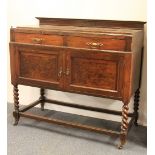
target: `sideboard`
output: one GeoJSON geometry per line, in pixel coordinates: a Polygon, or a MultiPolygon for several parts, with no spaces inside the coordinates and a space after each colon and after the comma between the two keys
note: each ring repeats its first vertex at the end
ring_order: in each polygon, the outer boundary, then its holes
{"type": "Polygon", "coordinates": [[[84,19],[49,18],[37,17],[39,21],[39,26],[29,27],[15,27],[10,29],[10,53],[11,75],[11,81],[14,88],[14,108],[13,115],[15,119],[14,125],[17,125],[20,117],[24,117],[61,125],[66,125],[71,127],[75,127],[107,134],[120,136],[120,143],[118,148],[122,148],[126,141],[128,130],[133,123],[137,126],[140,89],[143,43],[143,30],[145,22],[133,21],[96,20],[84,19]],[[40,104],[43,111],[45,102],[60,105],[104,113],[122,116],[122,121],[120,124],[120,132],[80,124],[57,119],[50,118],[28,113],[26,111],[39,104],[40,104]],[[83,105],[62,102],[46,98],[45,89],[57,90],[67,92],[83,94],[113,99],[122,101],[122,110],[118,111],[88,106],[87,104],[83,105]],[[18,85],[25,85],[40,88],[40,98],[36,101],[22,108],[19,107],[19,100],[18,85]],[[128,113],[129,108],[128,105],[133,94],[134,96],[134,113],[128,113]],[[130,121],[127,117],[131,117],[130,121]]]}

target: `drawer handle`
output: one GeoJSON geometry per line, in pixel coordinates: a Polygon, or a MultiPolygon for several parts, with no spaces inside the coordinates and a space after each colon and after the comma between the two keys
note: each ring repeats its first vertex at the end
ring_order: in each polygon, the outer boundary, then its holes
{"type": "Polygon", "coordinates": [[[36,43],[41,44],[43,40],[42,38],[32,38],[32,42],[36,43]]]}
{"type": "Polygon", "coordinates": [[[98,42],[87,42],[86,44],[92,48],[97,48],[103,46],[103,44],[98,42]]]}
{"type": "Polygon", "coordinates": [[[68,67],[66,71],[66,75],[67,77],[70,73],[70,71],[68,67]]]}
{"type": "Polygon", "coordinates": [[[62,77],[62,68],[61,66],[58,74],[58,77],[62,77]]]}

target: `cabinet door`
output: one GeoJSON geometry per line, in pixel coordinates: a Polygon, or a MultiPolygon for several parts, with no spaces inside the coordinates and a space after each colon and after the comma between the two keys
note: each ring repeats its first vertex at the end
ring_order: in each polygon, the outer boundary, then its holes
{"type": "Polygon", "coordinates": [[[32,86],[45,87],[54,89],[58,89],[62,87],[63,83],[62,82],[62,67],[63,69],[62,62],[62,55],[60,49],[43,47],[39,46],[23,45],[11,45],[11,51],[10,49],[11,55],[11,61],[12,79],[12,83],[15,83],[28,85],[32,86]]]}
{"type": "Polygon", "coordinates": [[[73,50],[67,52],[67,56],[66,71],[66,89],[72,91],[80,93],[91,94],[98,96],[105,96],[111,98],[116,98],[118,99],[122,97],[123,75],[123,54],[114,52],[93,51],[81,50],[73,50]]]}

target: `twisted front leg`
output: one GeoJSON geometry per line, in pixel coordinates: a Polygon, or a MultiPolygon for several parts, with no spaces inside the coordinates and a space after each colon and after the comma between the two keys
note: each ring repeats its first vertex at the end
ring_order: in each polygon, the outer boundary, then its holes
{"type": "Polygon", "coordinates": [[[16,84],[13,89],[14,99],[14,110],[13,115],[15,119],[14,125],[17,125],[19,121],[20,116],[19,115],[19,95],[18,90],[19,92],[18,87],[16,84]]]}
{"type": "Polygon", "coordinates": [[[124,104],[122,108],[122,119],[121,128],[120,143],[118,147],[120,149],[122,149],[124,144],[126,143],[126,139],[128,127],[128,111],[129,107],[128,109],[128,104],[124,104]]]}

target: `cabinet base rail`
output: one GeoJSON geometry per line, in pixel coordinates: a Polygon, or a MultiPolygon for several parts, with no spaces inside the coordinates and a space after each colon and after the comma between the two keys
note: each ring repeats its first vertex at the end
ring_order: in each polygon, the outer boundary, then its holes
{"type": "MultiPolygon", "coordinates": [[[[60,101],[48,99],[45,99],[44,102],[58,105],[70,107],[80,109],[87,110],[91,111],[104,113],[116,115],[120,115],[120,116],[122,115],[122,111],[111,110],[107,109],[94,107],[82,105],[70,103],[60,101]]],[[[40,100],[38,100],[24,107],[19,109],[20,112],[24,112],[39,104],[40,102],[40,100]]],[[[130,117],[134,117],[134,113],[128,113],[129,118],[130,117]]]]}
{"type": "Polygon", "coordinates": [[[86,125],[81,124],[79,123],[75,123],[67,121],[57,119],[49,118],[42,116],[35,115],[33,114],[20,112],[20,114],[19,112],[20,116],[32,119],[43,121],[48,123],[52,123],[60,125],[70,126],[70,127],[83,129],[85,130],[94,131],[99,133],[103,133],[109,135],[120,135],[120,132],[115,131],[102,128],[94,127],[86,125]]]}

